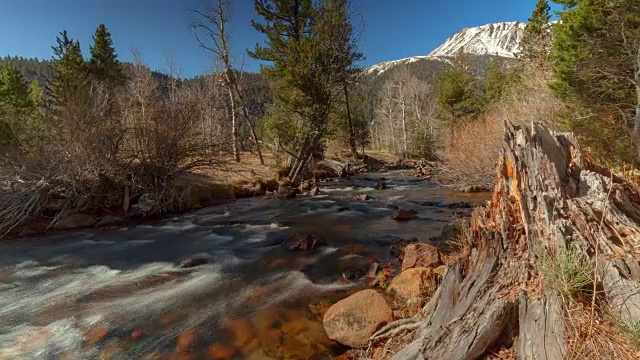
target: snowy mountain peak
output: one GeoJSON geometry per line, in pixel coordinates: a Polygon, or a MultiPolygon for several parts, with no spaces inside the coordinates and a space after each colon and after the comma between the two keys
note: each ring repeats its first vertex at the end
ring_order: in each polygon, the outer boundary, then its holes
{"type": "Polygon", "coordinates": [[[416,56],[397,60],[383,62],[372,66],[366,69],[365,71],[367,75],[371,74],[378,75],[398,65],[403,64],[407,64],[418,61],[424,59],[428,59],[428,56],[416,56]]]}
{"type": "Polygon", "coordinates": [[[476,55],[495,55],[504,57],[515,58],[515,54],[519,51],[519,45],[522,34],[526,24],[521,22],[501,22],[482,26],[464,29],[445,41],[441,46],[431,52],[428,57],[432,58],[449,57],[453,57],[461,49],[466,53],[476,55]]]}

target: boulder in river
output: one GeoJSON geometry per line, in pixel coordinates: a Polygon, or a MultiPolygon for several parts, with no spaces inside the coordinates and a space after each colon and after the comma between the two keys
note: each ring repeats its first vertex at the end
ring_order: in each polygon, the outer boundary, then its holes
{"type": "Polygon", "coordinates": [[[417,218],[417,212],[414,210],[406,210],[402,209],[397,211],[391,215],[391,218],[398,221],[405,221],[415,219],[417,218]]]}
{"type": "Polygon", "coordinates": [[[485,192],[489,191],[489,189],[479,186],[463,186],[457,189],[461,192],[468,193],[474,193],[485,192]]]}
{"type": "Polygon", "coordinates": [[[431,269],[422,267],[408,269],[403,271],[393,279],[387,289],[387,293],[391,294],[401,299],[408,300],[417,298],[426,299],[436,290],[437,284],[436,274],[431,269]]]}
{"type": "Polygon", "coordinates": [[[440,254],[438,248],[432,245],[420,243],[416,243],[414,244],[410,244],[405,247],[403,255],[402,269],[403,271],[410,268],[422,267],[427,268],[435,268],[442,265],[440,254]]]}
{"type": "Polygon", "coordinates": [[[277,193],[278,197],[285,199],[290,199],[295,198],[298,193],[299,195],[299,189],[286,185],[281,185],[279,188],[277,193]]]}
{"type": "Polygon", "coordinates": [[[67,230],[83,228],[91,227],[96,224],[96,219],[91,216],[84,214],[75,214],[64,218],[60,220],[55,224],[54,228],[57,230],[67,230]]]}
{"type": "Polygon", "coordinates": [[[100,228],[103,227],[115,226],[121,224],[124,220],[121,218],[116,216],[106,215],[100,219],[96,225],[96,227],[100,228]]]}
{"type": "Polygon", "coordinates": [[[336,341],[344,345],[355,348],[363,348],[367,346],[369,342],[369,338],[380,328],[393,320],[393,313],[383,295],[371,289],[361,291],[346,298],[338,302],[329,308],[324,316],[323,325],[329,339],[336,341]]]}
{"type": "Polygon", "coordinates": [[[382,190],[387,189],[386,180],[385,178],[382,178],[378,179],[376,184],[375,189],[382,190]]]}
{"type": "Polygon", "coordinates": [[[321,239],[315,235],[311,234],[302,235],[300,234],[295,234],[292,238],[289,247],[290,250],[299,251],[312,251],[320,247],[326,246],[326,243],[321,239]]]}
{"type": "Polygon", "coordinates": [[[359,194],[352,197],[353,202],[354,201],[366,201],[370,199],[368,195],[366,194],[359,194]]]}
{"type": "Polygon", "coordinates": [[[208,259],[204,257],[198,256],[192,258],[186,259],[180,262],[178,265],[179,268],[191,268],[207,264],[209,263],[209,259],[208,259]]]}

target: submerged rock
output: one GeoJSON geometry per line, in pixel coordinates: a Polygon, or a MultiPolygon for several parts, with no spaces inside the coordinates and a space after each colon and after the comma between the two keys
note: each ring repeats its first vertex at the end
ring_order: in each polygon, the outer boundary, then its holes
{"type": "Polygon", "coordinates": [[[336,341],[344,345],[356,348],[362,348],[366,347],[372,334],[386,324],[393,321],[393,314],[391,309],[382,295],[375,290],[370,289],[361,291],[338,302],[329,308],[324,316],[323,325],[329,339],[336,341]]]}
{"type": "Polygon", "coordinates": [[[300,193],[299,189],[291,187],[292,186],[283,186],[281,185],[278,190],[277,193],[278,197],[285,199],[291,199],[296,197],[296,195],[300,193]]]}
{"type": "Polygon", "coordinates": [[[93,227],[96,223],[96,219],[91,216],[83,214],[76,214],[64,218],[60,220],[55,224],[54,228],[57,230],[69,230],[82,228],[93,227]]]}
{"type": "Polygon", "coordinates": [[[417,212],[414,210],[406,210],[402,209],[397,211],[391,215],[391,218],[398,221],[405,221],[415,219],[417,218],[417,212]]]}
{"type": "Polygon", "coordinates": [[[181,261],[178,265],[179,268],[191,268],[207,264],[209,263],[209,259],[208,259],[204,257],[194,257],[181,261]]]}
{"type": "Polygon", "coordinates": [[[366,194],[359,194],[352,197],[353,202],[354,201],[366,201],[370,199],[368,195],[366,194]]]}
{"type": "Polygon", "coordinates": [[[418,243],[410,244],[405,247],[403,254],[402,270],[419,267],[430,268],[435,268],[443,264],[442,263],[439,251],[437,247],[428,244],[418,243]]]}
{"type": "Polygon", "coordinates": [[[311,234],[302,235],[300,234],[295,234],[291,240],[289,247],[290,250],[299,251],[311,251],[316,249],[320,247],[326,246],[326,242],[321,239],[315,235],[311,234]]]}
{"type": "Polygon", "coordinates": [[[124,220],[120,217],[107,215],[100,219],[96,225],[97,228],[104,227],[113,226],[121,224],[124,220]]]}
{"type": "Polygon", "coordinates": [[[484,187],[478,186],[463,186],[459,188],[458,187],[458,191],[466,193],[472,193],[485,192],[490,191],[489,189],[484,187]]]}

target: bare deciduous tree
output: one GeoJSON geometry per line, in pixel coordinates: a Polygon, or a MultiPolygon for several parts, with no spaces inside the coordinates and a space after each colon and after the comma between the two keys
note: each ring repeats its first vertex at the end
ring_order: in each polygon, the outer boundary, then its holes
{"type": "Polygon", "coordinates": [[[198,16],[198,20],[192,23],[192,28],[194,35],[200,46],[213,54],[216,60],[221,63],[224,69],[223,73],[223,77],[229,98],[232,129],[232,142],[234,157],[236,161],[240,161],[238,146],[238,133],[237,114],[239,109],[241,111],[252,137],[253,142],[260,159],[261,164],[265,164],[260,147],[259,141],[249,111],[244,105],[238,82],[237,69],[235,69],[230,52],[229,35],[227,28],[232,1],[228,0],[215,0],[212,5],[206,6],[204,10],[192,9],[190,10],[198,16]]]}

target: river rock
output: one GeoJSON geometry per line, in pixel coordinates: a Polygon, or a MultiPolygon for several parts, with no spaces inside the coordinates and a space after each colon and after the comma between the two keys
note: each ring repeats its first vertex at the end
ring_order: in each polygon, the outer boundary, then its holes
{"type": "Polygon", "coordinates": [[[369,289],[361,291],[342,300],[333,305],[325,314],[323,321],[323,325],[329,338],[344,345],[355,348],[362,348],[366,347],[372,334],[386,324],[393,320],[393,316],[392,311],[385,299],[381,294],[374,290],[369,289]]]}
{"type": "Polygon", "coordinates": [[[278,197],[285,199],[290,199],[295,198],[298,193],[299,193],[299,189],[291,187],[291,186],[284,185],[284,186],[281,185],[278,190],[277,193],[278,197]]]}
{"type": "Polygon", "coordinates": [[[382,190],[387,189],[386,180],[385,178],[382,178],[378,179],[376,184],[375,189],[382,190]]]}
{"type": "Polygon", "coordinates": [[[410,244],[405,247],[403,255],[402,269],[403,271],[410,268],[422,267],[427,268],[435,268],[443,264],[442,263],[439,251],[437,247],[428,244],[418,243],[410,244]]]}
{"type": "Polygon", "coordinates": [[[405,248],[411,243],[417,242],[419,240],[418,239],[414,237],[410,239],[399,238],[393,241],[393,242],[390,247],[390,252],[393,257],[398,257],[402,258],[404,251],[405,248]]]}
{"type": "Polygon", "coordinates": [[[375,278],[381,268],[380,264],[378,262],[374,262],[370,264],[369,269],[366,276],[369,278],[375,278]]]}
{"type": "Polygon", "coordinates": [[[352,197],[352,200],[357,201],[365,201],[370,199],[368,195],[366,194],[359,194],[352,197]]]}
{"type": "Polygon", "coordinates": [[[96,225],[96,227],[104,227],[113,226],[121,224],[124,220],[122,218],[115,216],[108,215],[101,218],[96,225]]]}
{"type": "Polygon", "coordinates": [[[91,216],[83,214],[75,214],[70,216],[69,216],[62,219],[57,222],[54,227],[57,230],[67,230],[83,228],[91,227],[96,224],[96,219],[91,216]]]}
{"type": "Polygon", "coordinates": [[[475,193],[489,191],[489,189],[479,186],[464,186],[457,189],[461,192],[468,193],[475,193]]]}
{"type": "Polygon", "coordinates": [[[181,261],[178,265],[179,268],[191,268],[207,264],[210,263],[208,259],[204,257],[194,257],[181,261]]]}
{"type": "Polygon", "coordinates": [[[418,267],[405,270],[393,279],[387,289],[387,293],[406,300],[425,297],[434,291],[437,285],[435,275],[430,268],[418,267]]]}
{"type": "Polygon", "coordinates": [[[318,196],[320,192],[319,187],[316,185],[314,185],[309,192],[309,195],[312,196],[318,196]]]}
{"type": "Polygon", "coordinates": [[[315,235],[311,234],[302,235],[300,234],[295,234],[292,238],[289,247],[290,250],[299,251],[311,251],[323,246],[326,246],[326,243],[321,239],[315,235]]]}
{"type": "Polygon", "coordinates": [[[405,221],[415,219],[417,218],[417,212],[414,210],[406,210],[402,209],[397,211],[391,215],[391,218],[398,221],[405,221]]]}

